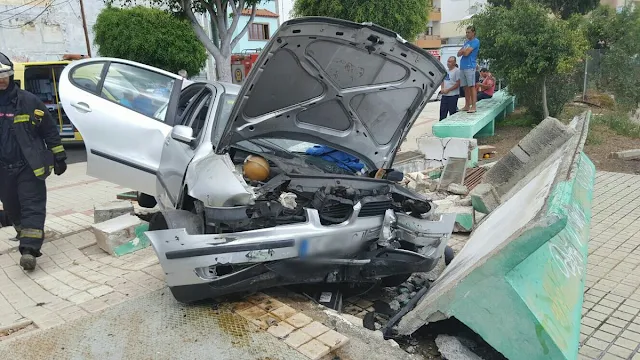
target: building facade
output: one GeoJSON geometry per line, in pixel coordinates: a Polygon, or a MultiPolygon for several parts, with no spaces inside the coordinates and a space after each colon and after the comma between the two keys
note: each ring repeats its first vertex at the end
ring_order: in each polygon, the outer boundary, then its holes
{"type": "MultiPolygon", "coordinates": [[[[272,0],[260,3],[253,22],[250,26],[247,32],[241,39],[232,51],[234,53],[239,53],[263,49],[276,31],[280,25],[279,6],[278,1],[272,0]]],[[[250,10],[246,9],[242,13],[238,26],[234,35],[235,37],[246,25],[250,18],[250,10]]]]}
{"type": "MultiPolygon", "coordinates": [[[[0,50],[9,56],[12,60],[20,62],[33,61],[47,61],[60,60],[64,54],[87,54],[87,50],[79,5],[79,1],[55,0],[0,0],[0,50]]],[[[104,0],[84,0],[84,7],[91,47],[91,53],[95,56],[96,49],[94,48],[92,28],[98,14],[105,6],[104,0]]]]}
{"type": "Polygon", "coordinates": [[[465,34],[465,30],[461,23],[464,20],[468,19],[481,10],[482,6],[486,4],[486,0],[433,0],[433,7],[429,15],[429,21],[426,26],[425,32],[419,35],[415,43],[418,46],[425,49],[438,49],[443,45],[456,45],[461,44],[464,40],[465,34]]]}

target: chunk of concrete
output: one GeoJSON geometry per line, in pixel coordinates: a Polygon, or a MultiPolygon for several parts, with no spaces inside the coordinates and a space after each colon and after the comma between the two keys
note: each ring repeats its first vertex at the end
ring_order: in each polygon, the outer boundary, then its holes
{"type": "Polygon", "coordinates": [[[464,185],[459,184],[455,183],[450,183],[446,190],[450,193],[464,196],[468,194],[469,192],[468,188],[464,185]]]}
{"type": "Polygon", "coordinates": [[[449,137],[447,138],[440,138],[433,136],[426,135],[416,139],[418,148],[425,156],[430,166],[442,166],[446,165],[450,157],[464,158],[468,160],[467,167],[474,167],[478,162],[478,147],[476,139],[456,138],[449,137]]]}
{"type": "Polygon", "coordinates": [[[508,153],[503,157],[485,174],[483,182],[493,184],[500,197],[502,197],[511,191],[519,181],[525,177],[533,169],[546,159],[556,150],[562,147],[575,132],[573,128],[566,126],[557,119],[549,117],[544,120],[530,132],[508,153]]]}
{"type": "Polygon", "coordinates": [[[473,208],[477,211],[486,214],[490,213],[497,208],[500,204],[500,198],[498,194],[493,185],[489,184],[480,184],[472,190],[470,195],[473,208]]]}
{"type": "Polygon", "coordinates": [[[474,353],[463,344],[458,338],[454,336],[446,335],[441,334],[436,337],[435,341],[439,351],[444,359],[449,360],[484,360],[474,353]]]}
{"type": "Polygon", "coordinates": [[[97,245],[106,252],[112,255],[116,255],[116,248],[136,238],[136,227],[144,223],[140,218],[129,214],[126,214],[91,226],[93,232],[96,237],[97,245]]]}
{"type": "Polygon", "coordinates": [[[134,215],[134,207],[131,201],[124,201],[114,201],[102,204],[94,205],[94,223],[98,224],[126,214],[134,215]]]}
{"type": "Polygon", "coordinates": [[[630,150],[615,152],[610,153],[609,158],[627,160],[635,160],[640,159],[640,149],[632,149],[634,150],[630,150]]]}

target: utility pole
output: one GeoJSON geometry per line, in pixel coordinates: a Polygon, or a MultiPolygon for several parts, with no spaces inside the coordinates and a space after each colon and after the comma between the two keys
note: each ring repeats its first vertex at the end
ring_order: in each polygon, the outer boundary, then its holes
{"type": "Polygon", "coordinates": [[[88,57],[92,57],[90,43],[87,26],[84,7],[83,0],[79,0],[81,16],[82,18],[83,28],[84,32],[87,51],[87,53],[88,57]]]}

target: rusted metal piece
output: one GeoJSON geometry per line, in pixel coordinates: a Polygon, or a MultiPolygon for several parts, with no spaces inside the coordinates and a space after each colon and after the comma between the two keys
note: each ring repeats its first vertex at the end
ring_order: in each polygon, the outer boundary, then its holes
{"type": "Polygon", "coordinates": [[[468,189],[470,191],[482,182],[482,179],[487,170],[486,168],[482,167],[468,169],[465,177],[464,184],[468,189]]]}

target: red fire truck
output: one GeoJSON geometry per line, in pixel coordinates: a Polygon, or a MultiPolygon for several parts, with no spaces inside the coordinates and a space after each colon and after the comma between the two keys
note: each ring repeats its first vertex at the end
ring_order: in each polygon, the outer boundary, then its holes
{"type": "Polygon", "coordinates": [[[254,64],[257,60],[260,53],[262,49],[244,49],[241,53],[232,55],[231,60],[232,80],[234,84],[242,84],[244,80],[249,73],[254,64]]]}

